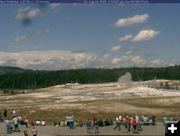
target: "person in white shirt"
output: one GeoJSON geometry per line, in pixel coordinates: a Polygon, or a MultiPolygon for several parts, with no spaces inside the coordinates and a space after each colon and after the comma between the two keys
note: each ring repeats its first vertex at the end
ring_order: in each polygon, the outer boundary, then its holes
{"type": "Polygon", "coordinates": [[[14,117],[13,120],[12,119],[15,129],[16,132],[19,132],[19,121],[18,117],[14,117]]]}
{"type": "Polygon", "coordinates": [[[37,120],[36,123],[37,126],[41,125],[41,124],[40,120],[37,120]]]}
{"type": "Polygon", "coordinates": [[[119,130],[121,130],[120,125],[120,121],[121,115],[119,119],[119,117],[116,117],[116,127],[115,125],[114,130],[117,128],[119,128],[119,130]]]}
{"type": "Polygon", "coordinates": [[[46,122],[43,120],[42,119],[41,125],[44,126],[46,125],[46,122]]]}

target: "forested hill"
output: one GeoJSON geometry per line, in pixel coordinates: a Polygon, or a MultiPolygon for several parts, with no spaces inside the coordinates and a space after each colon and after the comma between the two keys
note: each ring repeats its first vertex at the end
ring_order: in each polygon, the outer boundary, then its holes
{"type": "Polygon", "coordinates": [[[21,73],[25,71],[24,69],[16,67],[4,66],[0,66],[0,74],[14,73],[21,73]]]}
{"type": "MultiPolygon", "coordinates": [[[[52,86],[54,85],[68,83],[75,83],[77,82],[82,84],[89,83],[99,83],[116,82],[120,76],[124,75],[126,72],[130,72],[132,76],[132,80],[135,81],[142,81],[155,79],[165,79],[176,80],[180,80],[180,66],[173,66],[175,67],[154,68],[125,68],[103,69],[82,69],[70,70],[48,71],[33,71],[20,69],[16,68],[17,69],[21,71],[22,72],[15,72],[17,71],[9,72],[4,72],[4,74],[0,74],[0,88],[1,90],[8,89],[33,89],[52,86]]],[[[0,70],[1,72],[1,67],[0,70]]]]}

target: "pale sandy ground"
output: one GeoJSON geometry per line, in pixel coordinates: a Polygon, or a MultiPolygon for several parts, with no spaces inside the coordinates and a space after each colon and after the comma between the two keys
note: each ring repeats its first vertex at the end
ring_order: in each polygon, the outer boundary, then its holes
{"type": "Polygon", "coordinates": [[[120,83],[93,84],[73,84],[59,85],[51,87],[34,90],[32,90],[32,93],[12,95],[0,95],[0,106],[3,110],[3,108],[14,109],[18,110],[20,108],[29,108],[33,109],[35,107],[40,110],[63,109],[73,109],[90,110],[96,112],[100,111],[105,112],[103,111],[109,112],[113,111],[114,112],[118,112],[123,110],[125,112],[133,112],[140,111],[148,113],[149,112],[159,113],[164,111],[169,112],[162,106],[169,106],[173,105],[174,106],[180,104],[180,90],[168,90],[151,88],[147,87],[146,82],[140,82],[142,83],[136,82],[138,83],[125,84],[127,83],[118,84],[120,83]],[[153,108],[152,104],[154,105],[158,104],[159,108],[153,108]],[[142,102],[145,104],[142,106],[142,102]]]}
{"type": "MultiPolygon", "coordinates": [[[[128,114],[137,113],[151,113],[156,115],[161,114],[159,115],[169,114],[167,115],[175,114],[180,117],[180,90],[171,90],[157,89],[148,87],[147,83],[152,82],[150,81],[147,82],[125,83],[120,84],[118,83],[96,84],[73,84],[59,85],[51,87],[34,90],[30,93],[25,94],[9,95],[0,94],[0,106],[1,110],[5,108],[9,110],[14,110],[21,111],[26,108],[31,113],[35,113],[39,111],[70,110],[74,109],[76,110],[87,111],[95,113],[101,112],[102,113],[130,113],[128,114]]],[[[38,127],[39,133],[40,136],[54,136],[58,134],[66,135],[71,134],[86,134],[86,129],[79,129],[68,131],[67,132],[67,128],[62,128],[49,126],[47,127],[38,127]]],[[[141,135],[146,135],[150,134],[157,135],[164,135],[164,127],[161,122],[157,126],[151,127],[145,127],[141,135]]],[[[113,132],[111,127],[100,129],[102,134],[112,134],[116,135],[120,133],[117,131],[113,132]]],[[[23,133],[14,133],[10,136],[21,136],[23,133]]],[[[4,124],[0,123],[0,131],[4,131],[3,125],[4,124]]],[[[28,131],[31,132],[32,128],[29,128],[28,131]]],[[[121,132],[122,136],[126,132],[121,132]]]]}

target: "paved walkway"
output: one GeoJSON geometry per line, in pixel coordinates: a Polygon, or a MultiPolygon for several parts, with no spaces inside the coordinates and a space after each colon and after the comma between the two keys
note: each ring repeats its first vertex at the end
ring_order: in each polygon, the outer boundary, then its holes
{"type": "MultiPolygon", "coordinates": [[[[133,136],[137,135],[144,136],[164,136],[164,131],[165,133],[164,126],[162,123],[158,122],[156,126],[143,126],[143,131],[139,131],[141,132],[139,134],[135,134],[132,132],[127,132],[125,131],[123,125],[121,129],[121,131],[117,130],[113,130],[113,127],[115,126],[105,127],[100,127],[99,130],[101,132],[95,135],[102,135],[105,136],[105,135],[109,136],[114,135],[121,135],[126,136],[124,135],[133,136]]],[[[39,126],[35,128],[39,129],[38,130],[38,136],[61,136],[72,135],[76,136],[81,135],[94,135],[94,131],[93,130],[91,134],[87,134],[86,131],[86,127],[80,127],[70,130],[66,127],[50,126],[39,126]]],[[[26,126],[21,126],[20,128],[21,132],[14,132],[11,134],[5,134],[5,125],[2,123],[0,123],[0,136],[23,136],[23,130],[25,130],[29,133],[27,134],[31,134],[32,130],[32,127],[26,128],[24,127],[26,126]]]]}

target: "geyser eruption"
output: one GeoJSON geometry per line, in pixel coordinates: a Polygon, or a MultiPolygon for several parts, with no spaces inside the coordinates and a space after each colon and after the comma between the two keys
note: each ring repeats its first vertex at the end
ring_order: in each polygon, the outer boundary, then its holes
{"type": "Polygon", "coordinates": [[[124,84],[122,85],[132,86],[132,82],[133,84],[132,79],[131,73],[128,72],[122,76],[119,77],[118,81],[119,85],[121,85],[124,84]]]}

